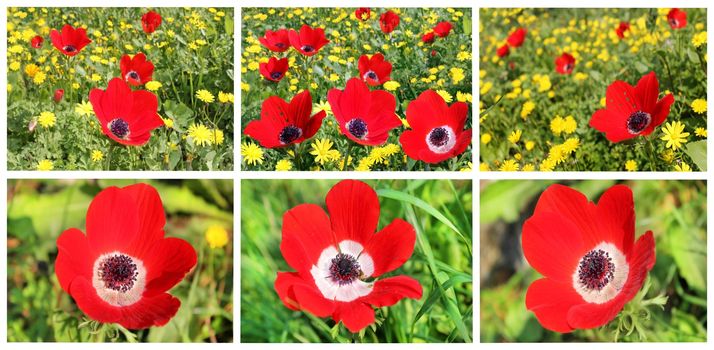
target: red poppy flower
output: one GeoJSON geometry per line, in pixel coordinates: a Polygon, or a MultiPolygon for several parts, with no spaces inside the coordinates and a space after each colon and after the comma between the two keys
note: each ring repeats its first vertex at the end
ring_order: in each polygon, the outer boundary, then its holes
{"type": "Polygon", "coordinates": [[[262,76],[266,79],[274,82],[278,82],[284,78],[287,71],[289,67],[288,58],[284,58],[280,59],[272,57],[267,62],[259,63],[259,71],[262,76]]]}
{"type": "Polygon", "coordinates": [[[368,85],[375,86],[380,85],[391,79],[390,76],[392,69],[392,64],[384,59],[384,56],[380,53],[376,53],[370,57],[363,55],[359,58],[358,65],[359,73],[362,78],[368,85]]]}
{"type": "Polygon", "coordinates": [[[626,303],[634,297],[644,282],[647,274],[655,263],[655,244],[651,230],[647,232],[634,242],[635,216],[632,192],[626,185],[615,185],[604,193],[596,205],[579,192],[563,185],[553,185],[544,191],[537,203],[533,216],[526,221],[523,227],[522,240],[523,253],[530,265],[545,277],[530,284],[526,294],[526,308],[534,313],[543,327],[556,332],[569,332],[575,329],[588,329],[602,326],[614,319],[626,303]]]}
{"type": "Polygon", "coordinates": [[[508,36],[507,41],[510,46],[515,48],[516,47],[520,47],[523,43],[525,39],[525,37],[527,33],[526,29],[522,28],[518,28],[508,36]]]}
{"type": "Polygon", "coordinates": [[[323,28],[312,28],[307,25],[303,25],[298,33],[296,30],[290,30],[288,34],[290,43],[297,51],[306,56],[312,56],[318,53],[319,50],[330,41],[326,39],[323,28]]]}
{"type": "Polygon", "coordinates": [[[66,230],[57,238],[58,253],[55,263],[55,273],[62,289],[71,295],[79,308],[90,318],[103,323],[117,323],[128,329],[138,329],[164,325],[177,313],[181,301],[166,292],[182,280],[197,262],[196,252],[189,243],[181,239],[164,237],[165,215],[160,197],[154,188],[145,184],[137,184],[122,188],[110,187],[100,192],[89,206],[86,219],[86,235],[76,227],[66,230]]]}
{"type": "Polygon", "coordinates": [[[31,39],[31,47],[36,48],[41,48],[43,44],[44,40],[44,39],[42,36],[38,35],[31,39]]]}
{"type": "Polygon", "coordinates": [[[312,105],[312,99],[309,91],[305,90],[293,97],[289,104],[278,96],[271,96],[262,103],[261,118],[250,122],[245,129],[245,134],[255,139],[265,148],[271,148],[284,147],[302,142],[314,136],[321,126],[322,122],[326,115],[325,111],[320,111],[311,117],[312,105]]]}
{"type": "Polygon", "coordinates": [[[636,137],[640,135],[646,136],[653,132],[655,128],[664,122],[670,112],[670,108],[674,101],[672,94],[668,94],[658,101],[659,91],[658,81],[655,72],[651,72],[641,78],[634,88],[626,82],[617,80],[608,87],[606,93],[606,108],[598,110],[594,113],[590,121],[590,126],[601,132],[604,132],[607,139],[612,142],[618,142],[636,137]]]}
{"type": "Polygon", "coordinates": [[[434,42],[435,40],[435,35],[433,31],[432,31],[423,35],[421,40],[422,40],[423,43],[430,44],[434,42]]]}
{"type": "Polygon", "coordinates": [[[392,11],[388,10],[380,16],[379,23],[380,23],[380,27],[383,33],[388,34],[395,30],[395,28],[399,25],[400,19],[399,15],[392,11]]]}
{"type": "Polygon", "coordinates": [[[380,90],[371,91],[363,81],[357,78],[353,78],[348,81],[344,90],[334,89],[329,90],[327,98],[333,113],[340,127],[341,132],[351,140],[362,145],[379,145],[385,143],[389,135],[390,130],[402,125],[401,120],[395,115],[396,99],[391,93],[380,90]]]}
{"type": "Polygon", "coordinates": [[[66,56],[75,56],[87,45],[92,41],[87,37],[85,28],[73,28],[71,25],[67,24],[62,27],[61,31],[53,29],[50,34],[50,38],[54,47],[66,56]]]}
{"type": "Polygon", "coordinates": [[[560,74],[571,74],[575,66],[575,58],[568,53],[562,53],[559,57],[555,59],[556,72],[560,74]]]}
{"type": "Polygon", "coordinates": [[[496,54],[497,52],[497,56],[502,58],[503,57],[508,56],[510,53],[510,49],[508,45],[509,44],[504,44],[504,45],[498,48],[496,54]]]}
{"type": "Polygon", "coordinates": [[[154,72],[154,66],[152,62],[147,60],[145,54],[139,53],[131,57],[125,54],[121,57],[120,64],[121,74],[125,81],[134,86],[142,85],[152,80],[153,70],[154,72]]]}
{"type": "Polygon", "coordinates": [[[150,10],[142,16],[141,21],[143,30],[146,34],[150,34],[154,32],[162,23],[162,19],[161,15],[154,11],[150,10]]]}
{"type": "Polygon", "coordinates": [[[625,21],[621,22],[616,30],[616,33],[619,38],[622,39],[624,38],[624,33],[630,29],[630,25],[629,22],[623,22],[625,21]]]}
{"type": "Polygon", "coordinates": [[[361,21],[365,21],[371,18],[371,12],[370,8],[364,7],[360,7],[362,8],[357,8],[354,13],[356,18],[361,21]]]}
{"type": "Polygon", "coordinates": [[[268,30],[267,29],[264,36],[258,39],[260,43],[270,50],[276,52],[284,52],[290,48],[290,42],[288,33],[288,29],[280,29],[276,31],[268,30]]]}
{"type": "Polygon", "coordinates": [[[416,100],[411,101],[407,107],[406,117],[411,129],[402,133],[399,140],[406,155],[413,159],[435,164],[456,156],[464,152],[471,142],[471,129],[464,130],[468,109],[467,103],[455,102],[449,107],[442,97],[432,90],[426,90],[420,94],[416,100]]]}
{"type": "Polygon", "coordinates": [[[62,99],[64,95],[64,90],[62,89],[56,89],[53,96],[53,100],[55,103],[59,103],[62,99]]]}
{"type": "Polygon", "coordinates": [[[672,29],[678,29],[686,27],[687,23],[687,16],[686,12],[681,10],[677,8],[673,8],[668,12],[667,19],[669,24],[672,29]]]}
{"type": "Polygon", "coordinates": [[[448,36],[453,27],[451,23],[447,21],[442,21],[437,24],[433,29],[434,33],[439,37],[444,37],[448,36]]]}
{"type": "Polygon", "coordinates": [[[153,93],[143,90],[134,91],[120,78],[115,78],[110,81],[106,90],[94,89],[90,90],[89,99],[102,128],[103,133],[115,141],[125,145],[141,146],[147,143],[151,135],[152,130],[164,125],[163,121],[157,112],[158,104],[157,98],[153,93]]]}
{"type": "Polygon", "coordinates": [[[326,201],[329,217],[320,206],[312,204],[301,204],[287,211],[283,217],[281,252],[286,261],[296,272],[278,272],[275,284],[275,290],[286,307],[292,310],[302,310],[320,317],[331,317],[337,322],[342,322],[350,332],[356,333],[376,321],[373,307],[385,307],[393,305],[404,298],[421,299],[422,288],[418,281],[403,275],[373,280],[402,266],[412,255],[416,237],[414,228],[404,220],[396,219],[375,234],[378,225],[380,208],[376,192],[365,183],[353,180],[344,180],[335,185],[327,194],[326,201]]]}

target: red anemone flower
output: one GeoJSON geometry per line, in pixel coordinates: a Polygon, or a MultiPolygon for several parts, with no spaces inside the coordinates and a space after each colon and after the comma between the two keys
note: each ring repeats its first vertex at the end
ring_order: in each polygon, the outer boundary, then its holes
{"type": "Polygon", "coordinates": [[[120,61],[120,68],[122,76],[126,82],[135,86],[142,85],[152,80],[153,70],[154,72],[154,66],[152,62],[147,60],[145,54],[139,53],[131,57],[128,55],[123,55],[120,61]]]}
{"type": "Polygon", "coordinates": [[[164,237],[165,215],[160,196],[154,188],[145,184],[137,184],[123,188],[109,187],[100,192],[89,205],[86,218],[86,235],[76,227],[66,230],[57,238],[58,253],[55,263],[55,273],[62,289],[71,295],[79,308],[92,319],[104,323],[117,323],[128,329],[139,329],[164,325],[177,313],[181,301],[166,292],[178,284],[197,262],[196,252],[189,243],[181,239],[164,237]]]}
{"type": "Polygon", "coordinates": [[[527,33],[526,29],[522,28],[518,28],[508,36],[507,41],[509,45],[515,48],[516,47],[520,47],[523,43],[525,39],[525,37],[527,33]]]}
{"type": "Polygon", "coordinates": [[[64,95],[64,90],[62,89],[56,89],[53,96],[53,100],[55,103],[59,103],[62,99],[64,95]]]}
{"type": "Polygon", "coordinates": [[[508,45],[509,44],[504,44],[504,45],[498,48],[496,54],[497,52],[497,56],[502,58],[508,56],[510,53],[510,49],[508,45]]]}
{"type": "Polygon", "coordinates": [[[283,79],[289,67],[288,58],[284,58],[280,59],[272,57],[267,61],[269,62],[260,63],[259,68],[260,74],[266,79],[274,82],[278,82],[283,79]]]}
{"type": "Polygon", "coordinates": [[[366,84],[359,78],[353,78],[348,81],[344,90],[332,89],[328,92],[327,98],[342,133],[357,144],[374,146],[385,143],[389,135],[390,130],[402,125],[401,120],[395,115],[396,99],[390,92],[380,90],[370,91],[366,84]]]}
{"type": "Polygon", "coordinates": [[[261,119],[252,121],[247,126],[244,133],[255,139],[265,148],[277,148],[299,143],[314,136],[321,126],[322,122],[326,115],[326,111],[320,111],[311,117],[312,105],[312,99],[309,91],[305,90],[293,97],[289,104],[278,96],[271,96],[262,103],[261,119]]]}
{"type": "Polygon", "coordinates": [[[143,90],[134,91],[120,78],[114,78],[109,82],[106,90],[92,89],[89,95],[90,102],[102,128],[103,133],[115,141],[125,145],[139,146],[148,143],[152,130],[164,125],[163,121],[157,112],[158,104],[157,98],[153,93],[143,90]]]}
{"type": "Polygon", "coordinates": [[[434,42],[435,40],[435,35],[433,31],[430,31],[422,36],[422,39],[421,39],[423,43],[430,44],[434,42]]]}
{"type": "Polygon", "coordinates": [[[388,10],[380,16],[379,23],[380,23],[380,27],[383,33],[388,34],[395,30],[398,25],[399,25],[400,19],[399,15],[392,11],[388,10]]]}
{"type": "Polygon", "coordinates": [[[44,39],[42,36],[38,35],[31,39],[31,47],[36,48],[41,48],[43,44],[44,40],[44,39]]]}
{"type": "Polygon", "coordinates": [[[687,16],[686,12],[681,10],[677,8],[673,8],[668,12],[667,19],[669,24],[672,29],[680,29],[686,27],[687,23],[687,16]]]}
{"type": "Polygon", "coordinates": [[[433,29],[434,33],[439,37],[444,37],[448,36],[453,27],[451,23],[447,21],[442,21],[437,24],[433,29]]]}
{"type": "Polygon", "coordinates": [[[575,66],[575,58],[568,53],[562,53],[559,57],[555,59],[556,72],[560,74],[571,74],[575,66]]]}
{"type": "Polygon", "coordinates": [[[268,30],[267,29],[264,36],[258,39],[260,43],[270,50],[276,52],[284,52],[290,48],[290,41],[287,29],[280,29],[276,31],[268,30]]]}
{"type": "Polygon", "coordinates": [[[598,110],[593,114],[589,124],[598,131],[604,132],[607,139],[612,142],[618,142],[636,137],[640,135],[646,136],[653,132],[655,128],[664,122],[670,112],[670,108],[674,101],[672,94],[668,94],[658,101],[659,87],[655,72],[651,72],[641,78],[634,88],[626,82],[617,80],[608,87],[606,93],[606,108],[598,110]]]}
{"type": "Polygon", "coordinates": [[[382,84],[391,79],[390,76],[392,69],[392,64],[384,58],[383,54],[377,53],[369,57],[366,54],[361,56],[358,62],[358,67],[360,76],[368,85],[377,86],[382,84]]]}
{"type": "Polygon", "coordinates": [[[62,27],[61,31],[53,29],[50,34],[50,38],[54,47],[66,56],[75,56],[87,45],[92,42],[87,36],[85,28],[73,28],[71,25],[67,24],[62,27]]]}
{"type": "Polygon", "coordinates": [[[162,23],[162,19],[161,15],[154,11],[150,10],[142,16],[141,21],[143,30],[146,34],[150,34],[154,32],[162,23]]]}
{"type": "Polygon", "coordinates": [[[527,290],[525,301],[527,309],[533,312],[543,327],[550,330],[563,333],[579,329],[588,329],[602,326],[614,319],[626,303],[634,297],[643,284],[648,273],[655,263],[655,244],[651,230],[647,232],[635,242],[635,215],[632,191],[625,185],[616,185],[605,191],[596,205],[579,192],[563,185],[553,185],[544,191],[537,203],[533,216],[524,223],[522,237],[522,250],[529,264],[545,277],[532,283],[527,290]]]}
{"type": "Polygon", "coordinates": [[[286,261],[296,272],[278,272],[275,282],[275,290],[286,307],[292,310],[302,310],[320,317],[331,317],[337,322],[342,322],[350,332],[356,333],[375,322],[374,308],[391,306],[405,298],[418,299],[422,298],[422,287],[416,279],[402,275],[385,278],[379,277],[402,266],[412,255],[416,238],[414,227],[402,219],[395,219],[375,234],[378,225],[380,208],[376,192],[365,183],[353,180],[344,180],[335,185],[327,194],[326,201],[329,217],[320,206],[312,204],[301,204],[285,212],[283,218],[281,252],[286,261]]]}
{"type": "Polygon", "coordinates": [[[357,8],[354,13],[356,18],[361,21],[365,21],[371,18],[371,12],[370,8],[364,7],[360,7],[362,8],[357,8]]]}
{"type": "Polygon", "coordinates": [[[471,129],[463,130],[465,125],[468,111],[468,104],[461,102],[455,102],[449,107],[442,97],[432,90],[426,90],[420,94],[416,100],[411,101],[407,107],[406,117],[411,129],[402,133],[399,140],[406,155],[413,159],[435,164],[456,156],[464,152],[471,142],[472,134],[471,129]]]}
{"type": "Polygon", "coordinates": [[[296,30],[290,30],[288,34],[290,43],[297,51],[306,56],[312,56],[318,53],[319,50],[330,41],[326,39],[323,28],[312,28],[307,25],[303,25],[298,33],[296,30]]]}
{"type": "Polygon", "coordinates": [[[621,39],[625,38],[624,37],[625,32],[629,30],[630,29],[630,25],[629,22],[627,22],[623,21],[622,23],[621,21],[616,31],[617,36],[621,39]]]}

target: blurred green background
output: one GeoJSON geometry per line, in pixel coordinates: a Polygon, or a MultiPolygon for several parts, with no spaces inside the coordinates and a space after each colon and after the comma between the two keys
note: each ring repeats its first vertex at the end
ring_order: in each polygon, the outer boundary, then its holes
{"type": "MultiPolygon", "coordinates": [[[[707,313],[706,294],[706,231],[707,217],[706,198],[707,190],[705,181],[623,181],[586,180],[560,182],[582,192],[592,201],[596,201],[605,190],[616,183],[624,183],[633,190],[636,214],[636,238],[648,230],[653,231],[656,242],[656,264],[649,274],[652,285],[647,294],[647,299],[663,294],[669,297],[664,309],[650,307],[651,319],[640,324],[646,341],[661,342],[706,342],[707,313]]],[[[560,334],[543,329],[533,314],[525,309],[525,293],[531,282],[541,277],[523,258],[520,241],[522,223],[530,217],[541,192],[554,181],[535,181],[503,180],[505,181],[481,181],[480,211],[480,264],[481,342],[591,341],[613,341],[616,321],[595,330],[580,330],[567,334],[560,334]]],[[[618,341],[641,341],[637,331],[627,336],[620,335],[618,341]]]]}
{"type": "Polygon", "coordinates": [[[140,182],[147,183],[155,187],[161,196],[167,216],[166,237],[178,237],[188,241],[198,252],[198,264],[179,284],[168,292],[181,300],[181,306],[177,314],[167,325],[129,333],[117,332],[106,340],[123,341],[177,342],[231,342],[233,338],[233,252],[231,234],[233,223],[233,180],[9,180],[8,185],[8,232],[7,236],[8,266],[8,296],[7,337],[9,342],[44,341],[69,341],[98,340],[86,316],[79,310],[70,296],[61,289],[54,273],[54,263],[57,253],[56,240],[63,230],[74,227],[84,230],[86,211],[94,196],[108,186],[125,186],[140,182]],[[205,236],[206,230],[212,227],[224,228],[229,237],[228,243],[221,247],[210,248],[205,236]]]}
{"type": "Polygon", "coordinates": [[[291,311],[282,304],[273,286],[278,271],[292,271],[283,258],[279,250],[283,213],[291,208],[302,203],[312,203],[325,207],[325,196],[337,180],[242,180],[241,185],[241,342],[472,342],[472,181],[394,180],[364,181],[378,192],[381,208],[379,225],[380,229],[396,218],[406,219],[417,230],[417,240],[413,255],[403,266],[387,275],[407,275],[419,280],[424,289],[422,300],[405,299],[393,306],[376,310],[376,318],[384,322],[366,328],[362,334],[351,334],[341,325],[337,327],[332,319],[320,319],[308,313],[291,311]]]}

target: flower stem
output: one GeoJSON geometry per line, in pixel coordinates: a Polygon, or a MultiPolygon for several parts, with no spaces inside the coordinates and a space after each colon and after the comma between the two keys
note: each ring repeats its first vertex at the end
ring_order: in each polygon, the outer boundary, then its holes
{"type": "Polygon", "coordinates": [[[347,163],[354,143],[349,141],[348,142],[348,147],[346,153],[345,153],[341,171],[345,171],[346,169],[347,163]]]}
{"type": "Polygon", "coordinates": [[[651,137],[645,137],[646,140],[648,145],[650,162],[650,168],[652,172],[656,171],[655,160],[654,148],[652,142],[651,137]]]}

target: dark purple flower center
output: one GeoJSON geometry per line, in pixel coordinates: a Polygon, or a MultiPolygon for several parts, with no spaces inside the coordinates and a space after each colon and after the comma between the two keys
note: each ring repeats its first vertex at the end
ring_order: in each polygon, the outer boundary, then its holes
{"type": "Polygon", "coordinates": [[[433,129],[430,133],[428,138],[429,142],[432,146],[439,147],[446,145],[449,141],[449,133],[444,127],[438,127],[433,129]]]}
{"type": "Polygon", "coordinates": [[[105,288],[110,289],[124,293],[132,289],[136,280],[138,275],[137,266],[134,262],[131,257],[121,254],[115,254],[102,260],[98,268],[98,275],[104,284],[105,288]]]}
{"type": "Polygon", "coordinates": [[[596,249],[588,252],[581,260],[578,267],[578,280],[581,285],[591,290],[602,290],[607,284],[613,280],[615,271],[615,266],[608,252],[601,249],[596,249]]]}
{"type": "Polygon", "coordinates": [[[129,128],[129,124],[124,120],[120,118],[117,118],[109,122],[109,130],[118,138],[123,139],[128,136],[130,132],[129,128]]]}
{"type": "Polygon", "coordinates": [[[63,47],[63,49],[65,52],[72,53],[76,51],[77,51],[75,47],[76,46],[71,45],[67,45],[63,47]]]}
{"type": "Polygon", "coordinates": [[[636,111],[630,115],[627,121],[627,125],[628,131],[632,134],[638,134],[648,127],[651,121],[651,114],[641,111],[636,111]]]}
{"type": "Polygon", "coordinates": [[[378,78],[377,74],[373,71],[369,70],[365,75],[366,78],[374,80],[378,80],[378,78]]]}
{"type": "Polygon", "coordinates": [[[140,76],[139,75],[136,71],[131,71],[127,73],[125,77],[125,80],[133,79],[134,80],[139,80],[140,76]]]}
{"type": "Polygon", "coordinates": [[[677,19],[673,18],[669,20],[670,25],[673,27],[677,27],[679,23],[679,21],[677,19]]]}
{"type": "Polygon", "coordinates": [[[347,130],[355,137],[359,139],[363,139],[367,135],[368,131],[367,124],[363,119],[359,118],[355,118],[351,120],[346,124],[347,130]]]}
{"type": "Polygon", "coordinates": [[[273,72],[270,74],[271,78],[276,80],[281,78],[283,74],[282,72],[273,72]]]}
{"type": "Polygon", "coordinates": [[[292,125],[288,125],[282,129],[279,135],[279,139],[282,144],[288,144],[294,141],[299,138],[302,134],[302,130],[296,126],[292,125]]]}
{"type": "Polygon", "coordinates": [[[285,44],[281,42],[279,42],[275,44],[275,48],[276,47],[280,49],[284,48],[285,46],[285,44]]]}
{"type": "Polygon", "coordinates": [[[310,53],[315,51],[315,48],[313,46],[309,45],[305,45],[301,48],[303,52],[310,53]]]}
{"type": "Polygon", "coordinates": [[[574,67],[574,65],[570,63],[569,63],[565,65],[565,71],[568,72],[572,71],[574,67]]]}
{"type": "Polygon", "coordinates": [[[331,279],[340,285],[348,284],[357,279],[362,274],[360,266],[355,257],[347,254],[339,253],[331,260],[330,271],[330,275],[331,279]]]}

